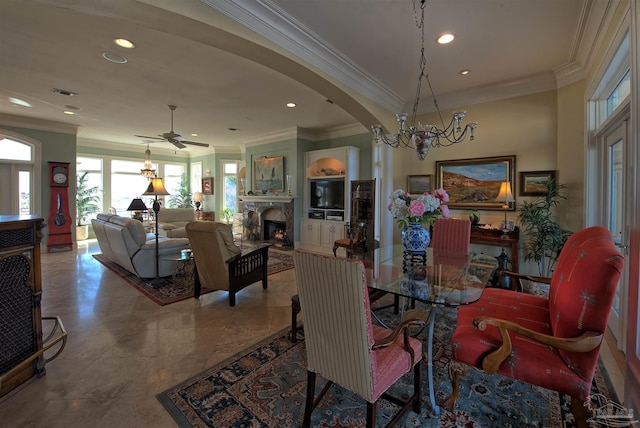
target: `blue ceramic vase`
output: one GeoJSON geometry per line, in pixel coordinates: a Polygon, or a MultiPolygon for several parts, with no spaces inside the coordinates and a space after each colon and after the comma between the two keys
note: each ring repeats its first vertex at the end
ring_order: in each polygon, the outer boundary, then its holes
{"type": "Polygon", "coordinates": [[[430,233],[428,228],[426,228],[416,221],[415,223],[410,223],[401,230],[402,243],[407,253],[414,254],[423,254],[429,245],[430,241],[430,233]]]}

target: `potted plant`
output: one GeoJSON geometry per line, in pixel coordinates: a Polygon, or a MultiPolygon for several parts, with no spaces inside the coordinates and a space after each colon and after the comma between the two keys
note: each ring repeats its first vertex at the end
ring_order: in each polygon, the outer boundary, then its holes
{"type": "Polygon", "coordinates": [[[167,208],[192,208],[193,204],[191,194],[188,188],[188,184],[186,178],[186,174],[182,174],[179,186],[177,190],[172,191],[167,203],[167,208]]]}
{"type": "Polygon", "coordinates": [[[98,186],[89,187],[87,174],[90,172],[86,171],[81,175],[77,175],[76,204],[77,217],[76,218],[76,240],[86,240],[88,237],[88,215],[98,212],[100,199],[98,194],[99,190],[98,186]]]}
{"type": "Polygon", "coordinates": [[[231,223],[234,214],[234,210],[231,208],[227,207],[227,208],[222,209],[220,213],[220,216],[223,221],[228,224],[231,223]]]}
{"type": "Polygon", "coordinates": [[[550,277],[561,249],[571,233],[559,224],[553,210],[566,198],[566,185],[557,183],[553,180],[546,180],[544,184],[546,194],[531,202],[525,201],[518,210],[518,218],[527,240],[527,251],[524,258],[525,261],[533,260],[538,266],[540,276],[550,277]]]}

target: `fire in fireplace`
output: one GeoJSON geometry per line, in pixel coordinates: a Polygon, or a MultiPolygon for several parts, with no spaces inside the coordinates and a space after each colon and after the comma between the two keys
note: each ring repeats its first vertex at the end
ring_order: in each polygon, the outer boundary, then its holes
{"type": "Polygon", "coordinates": [[[293,245],[292,239],[290,237],[286,229],[286,222],[284,221],[264,220],[264,236],[266,240],[274,242],[274,246],[279,247],[288,247],[293,245]]]}

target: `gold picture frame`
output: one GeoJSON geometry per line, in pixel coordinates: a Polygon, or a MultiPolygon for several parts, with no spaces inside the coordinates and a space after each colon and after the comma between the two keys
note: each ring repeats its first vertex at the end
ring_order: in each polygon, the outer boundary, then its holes
{"type": "Polygon", "coordinates": [[[213,195],[214,193],[214,189],[213,185],[214,181],[213,182],[213,177],[203,177],[201,181],[202,181],[202,193],[206,195],[213,195]]]}
{"type": "Polygon", "coordinates": [[[544,196],[546,193],[546,188],[543,182],[556,179],[556,171],[552,170],[546,171],[527,171],[519,173],[519,196],[544,196]]]}
{"type": "MultiPolygon", "coordinates": [[[[502,182],[507,181],[512,182],[512,189],[515,181],[515,167],[516,155],[444,161],[436,161],[437,181],[437,187],[442,188],[448,193],[450,198],[448,205],[451,209],[490,210],[503,210],[504,202],[496,201],[502,182]]],[[[509,210],[515,211],[515,203],[511,203],[509,210]]]]}

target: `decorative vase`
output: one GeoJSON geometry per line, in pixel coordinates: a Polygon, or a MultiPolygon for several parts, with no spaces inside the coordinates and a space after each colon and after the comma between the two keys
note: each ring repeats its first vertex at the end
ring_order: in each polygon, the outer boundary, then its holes
{"type": "Polygon", "coordinates": [[[423,254],[430,243],[430,234],[429,229],[424,227],[418,222],[412,222],[401,230],[402,242],[406,252],[412,254],[423,254]]]}

